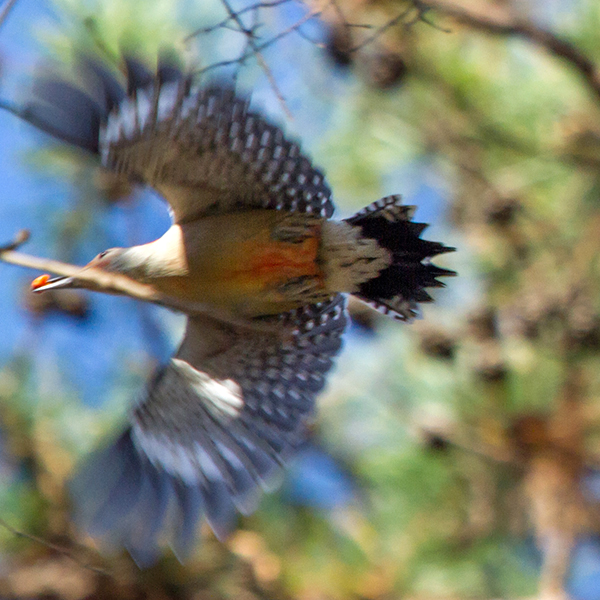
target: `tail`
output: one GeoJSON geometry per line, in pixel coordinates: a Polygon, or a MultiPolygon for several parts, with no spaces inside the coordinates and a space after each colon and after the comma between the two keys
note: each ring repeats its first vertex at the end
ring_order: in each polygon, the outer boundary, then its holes
{"type": "Polygon", "coordinates": [[[379,272],[378,276],[362,283],[355,295],[383,313],[404,321],[413,320],[418,314],[418,303],[433,301],[426,289],[430,287],[445,287],[436,277],[457,275],[454,271],[441,268],[430,263],[430,259],[437,255],[456,250],[439,243],[421,239],[420,235],[428,225],[411,221],[415,207],[403,205],[400,196],[395,195],[386,197],[371,204],[345,222],[361,228],[363,237],[376,240],[379,246],[389,251],[392,257],[392,263],[379,272]]]}

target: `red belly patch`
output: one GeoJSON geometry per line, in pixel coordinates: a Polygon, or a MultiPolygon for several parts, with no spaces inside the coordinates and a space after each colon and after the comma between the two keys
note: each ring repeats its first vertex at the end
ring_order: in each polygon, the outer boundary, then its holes
{"type": "Polygon", "coordinates": [[[255,239],[241,244],[239,262],[228,274],[228,278],[252,280],[256,283],[261,282],[266,286],[273,283],[283,282],[286,280],[304,276],[317,277],[321,274],[316,261],[319,242],[316,237],[310,237],[299,243],[276,242],[276,241],[259,242],[255,239]]]}

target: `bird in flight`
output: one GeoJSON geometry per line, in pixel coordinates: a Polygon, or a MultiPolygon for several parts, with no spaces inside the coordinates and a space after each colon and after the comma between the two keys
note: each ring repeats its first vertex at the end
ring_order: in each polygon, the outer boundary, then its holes
{"type": "MultiPolygon", "coordinates": [[[[91,533],[126,547],[142,563],[153,558],[160,542],[166,541],[182,556],[193,546],[198,522],[204,517],[220,540],[235,526],[236,513],[248,514],[255,509],[261,489],[269,489],[281,467],[304,441],[305,431],[348,322],[344,294],[352,294],[397,319],[407,321],[417,315],[418,303],[432,300],[425,288],[442,286],[437,277],[455,274],[432,264],[430,258],[453,249],[419,237],[427,225],[411,221],[415,207],[403,205],[399,196],[385,197],[345,220],[331,220],[335,208],[324,176],[301,151],[300,147],[227,85],[199,85],[171,63],[160,62],[155,73],[133,59],[124,59],[124,78],[94,59],[80,60],[81,87],[60,78],[46,77],[36,81],[32,98],[22,116],[52,136],[96,155],[103,168],[118,177],[155,188],[169,204],[174,222],[162,237],[148,244],[107,250],[85,265],[128,276],[182,302],[197,302],[220,309],[236,318],[222,320],[210,315],[190,314],[182,344],[169,362],[157,371],[130,412],[129,426],[110,446],[94,454],[74,480],[74,492],[80,518],[91,533]]],[[[34,281],[34,291],[86,286],[75,278],[43,278],[34,281]]]]}

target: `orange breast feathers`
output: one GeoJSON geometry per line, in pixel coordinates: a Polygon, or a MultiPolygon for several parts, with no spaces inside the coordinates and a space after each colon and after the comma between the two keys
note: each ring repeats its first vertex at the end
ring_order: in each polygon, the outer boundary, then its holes
{"type": "Polygon", "coordinates": [[[318,237],[310,237],[297,243],[293,243],[270,240],[262,240],[254,239],[240,243],[238,257],[232,261],[231,269],[223,273],[224,279],[234,279],[255,281],[265,286],[295,278],[305,276],[318,277],[320,273],[316,262],[319,243],[318,237]]]}
{"type": "Polygon", "coordinates": [[[238,305],[259,301],[277,302],[286,300],[282,287],[287,281],[305,277],[312,277],[320,281],[323,277],[317,258],[320,244],[321,228],[319,223],[300,228],[301,236],[287,236],[288,230],[295,232],[294,224],[288,225],[290,217],[275,211],[258,210],[203,218],[195,222],[172,227],[170,235],[179,247],[179,268],[172,270],[172,275],[156,283],[166,292],[198,301],[229,305],[238,305]]]}

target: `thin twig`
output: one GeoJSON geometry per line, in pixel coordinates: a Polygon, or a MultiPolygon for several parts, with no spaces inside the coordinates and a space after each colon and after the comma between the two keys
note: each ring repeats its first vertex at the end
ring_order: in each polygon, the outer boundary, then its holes
{"type": "Polygon", "coordinates": [[[14,240],[6,245],[0,246],[0,252],[13,251],[28,241],[30,237],[30,233],[29,230],[24,229],[19,231],[16,235],[14,240]]]}
{"type": "Polygon", "coordinates": [[[3,26],[10,12],[14,6],[16,4],[17,0],[7,0],[5,4],[0,12],[0,28],[3,26]]]}
{"type": "Polygon", "coordinates": [[[346,28],[350,26],[337,0],[331,0],[331,3],[330,3],[334,10],[337,14],[339,19],[346,28]]]}
{"type": "MultiPolygon", "coordinates": [[[[224,27],[232,20],[232,16],[230,14],[220,22],[214,25],[208,27],[200,28],[191,33],[184,38],[185,43],[189,42],[194,37],[205,34],[211,33],[219,29],[224,27]]],[[[259,2],[239,10],[236,14],[239,15],[254,11],[261,8],[272,8],[293,1],[291,0],[275,0],[271,2],[259,2]]]]}
{"type": "Polygon", "coordinates": [[[258,51],[264,50],[284,37],[297,30],[310,20],[321,15],[324,9],[313,9],[305,14],[302,18],[272,38],[257,47],[258,51]]]}
{"type": "Polygon", "coordinates": [[[373,29],[375,28],[375,25],[371,24],[352,23],[348,23],[345,25],[349,28],[373,29]]]}
{"type": "Polygon", "coordinates": [[[310,43],[316,47],[321,49],[325,49],[327,46],[327,44],[320,42],[317,41],[308,36],[305,32],[303,32],[301,28],[296,30],[296,33],[303,39],[310,43]]]}
{"type": "MultiPolygon", "coordinates": [[[[259,19],[259,8],[255,8],[255,9],[252,13],[252,25],[248,30],[248,34],[246,39],[246,43],[242,51],[241,56],[245,55],[251,47],[251,42],[254,38],[254,32],[260,26],[259,19]]],[[[235,72],[234,77],[234,82],[236,82],[244,62],[240,62],[235,72]]]]}
{"type": "Polygon", "coordinates": [[[72,551],[64,547],[52,543],[37,536],[20,531],[8,524],[5,520],[0,518],[0,526],[4,528],[12,534],[19,537],[32,541],[67,557],[81,567],[99,574],[113,577],[111,573],[105,569],[94,566],[82,561],[75,556],[72,551]]]}
{"type": "Polygon", "coordinates": [[[226,60],[217,62],[197,70],[191,74],[199,75],[218,68],[228,66],[242,62],[253,56],[257,51],[261,52],[277,42],[291,33],[297,30],[309,20],[322,14],[323,9],[313,9],[307,13],[299,20],[284,30],[261,44],[256,46],[256,50],[252,50],[235,59],[226,60]]]}
{"type": "Polygon", "coordinates": [[[406,27],[409,28],[418,22],[423,22],[435,29],[444,33],[452,33],[451,29],[442,27],[430,20],[427,14],[430,9],[423,9],[418,12],[414,18],[414,19],[406,23],[406,27]]]}
{"type": "Polygon", "coordinates": [[[412,10],[416,7],[411,4],[403,11],[383,25],[377,28],[373,33],[358,44],[349,49],[349,52],[355,52],[370,44],[379,38],[387,30],[403,21],[412,10]]]}
{"type": "Polygon", "coordinates": [[[287,117],[293,121],[293,116],[290,110],[271,70],[256,42],[251,31],[246,28],[239,14],[235,12],[227,0],[220,0],[232,19],[236,22],[240,29],[248,37],[248,43],[252,49],[258,63],[265,73],[270,85],[287,117]]]}

